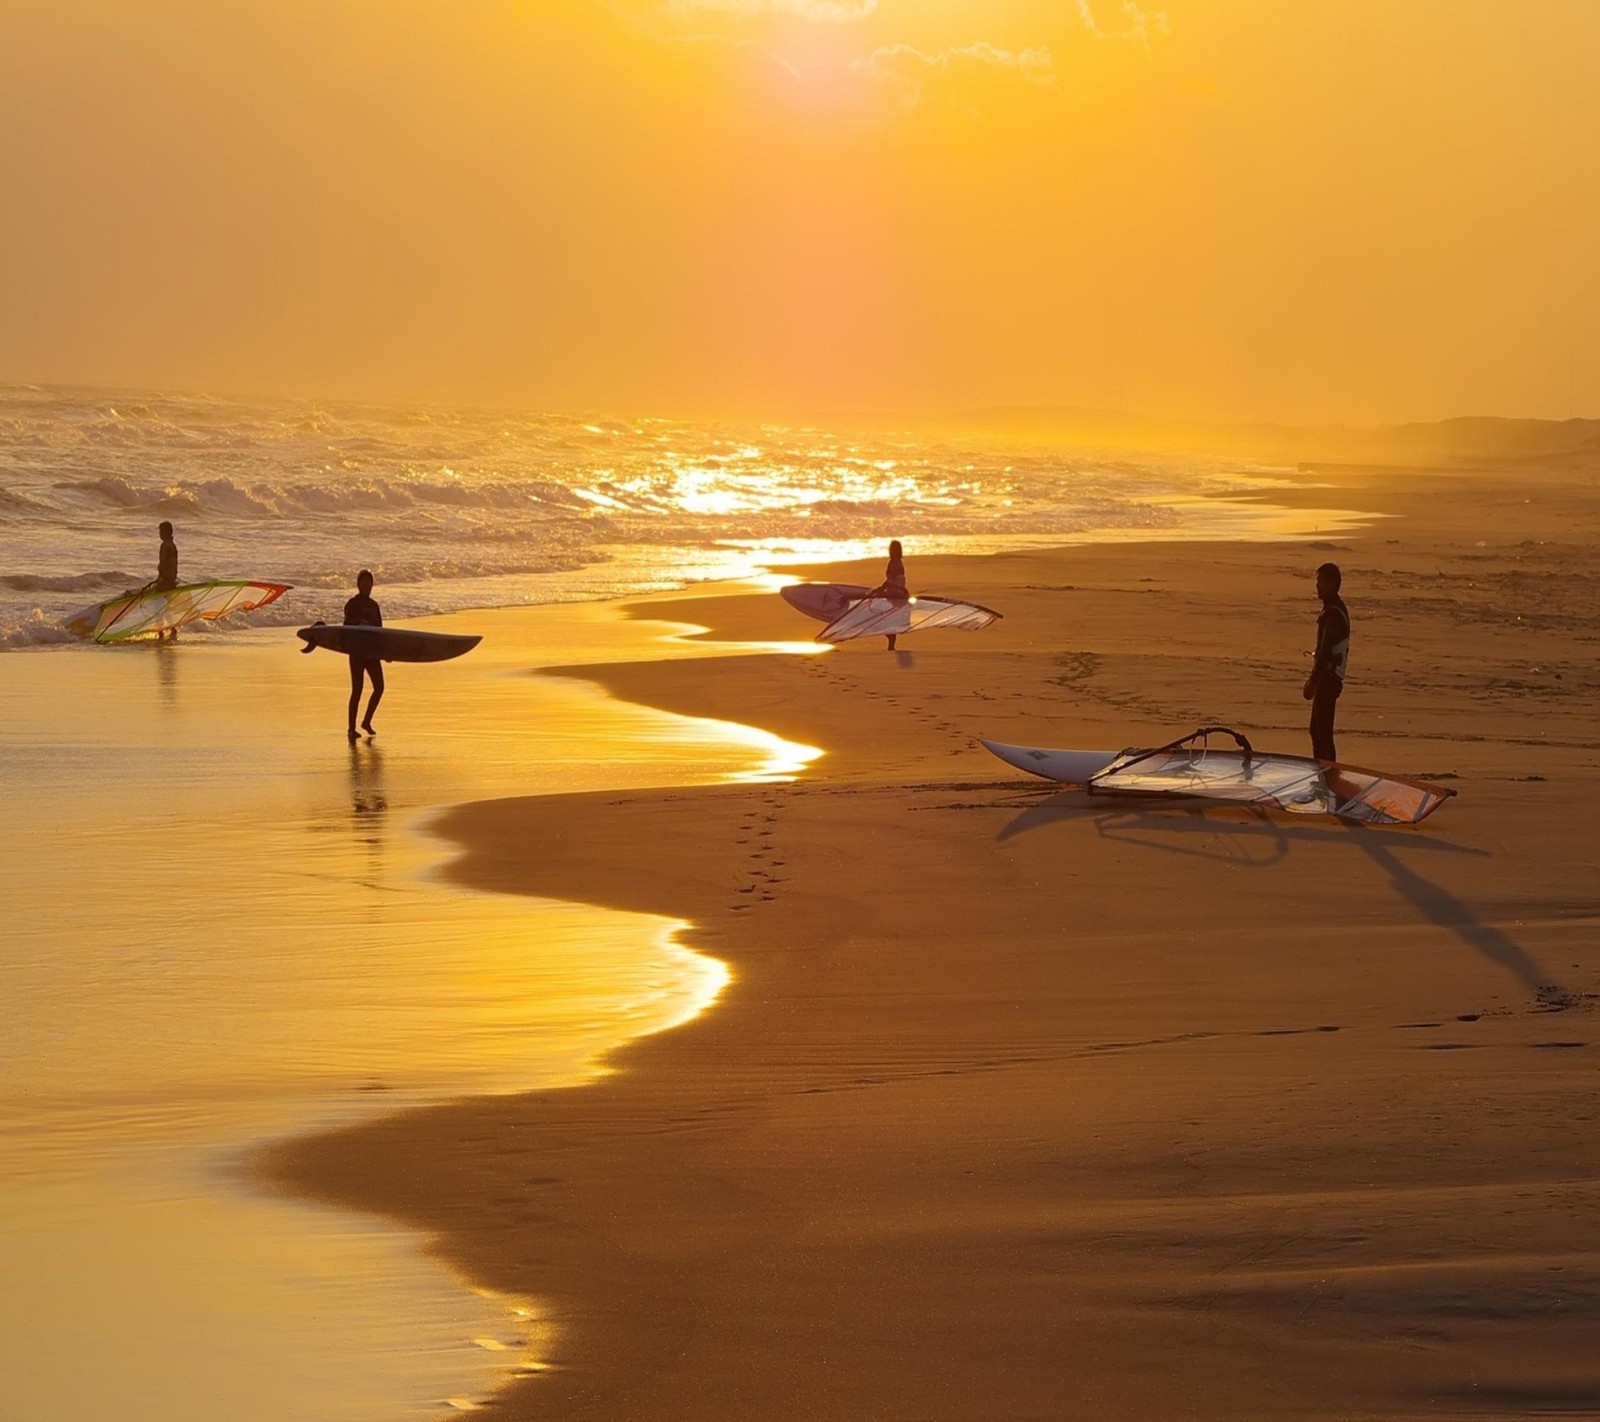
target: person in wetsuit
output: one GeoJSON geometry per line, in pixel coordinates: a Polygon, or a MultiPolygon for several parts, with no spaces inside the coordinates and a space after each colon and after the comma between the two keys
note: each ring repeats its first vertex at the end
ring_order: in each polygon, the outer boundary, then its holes
{"type": "MultiPolygon", "coordinates": [[[[159,524],[158,531],[161,539],[158,557],[158,572],[152,588],[158,591],[172,590],[178,586],[178,551],[174,539],[173,525],[167,520],[159,524]]],[[[158,642],[168,637],[176,641],[177,629],[173,628],[169,631],[157,631],[158,642]]]]}
{"type": "Polygon", "coordinates": [[[178,552],[174,539],[173,525],[166,520],[159,524],[158,532],[161,540],[158,557],[158,571],[154,586],[155,590],[169,590],[178,586],[178,552]]]}
{"type": "Polygon", "coordinates": [[[1342,575],[1337,564],[1325,563],[1316,570],[1316,588],[1323,605],[1317,624],[1317,639],[1312,668],[1302,694],[1311,704],[1309,727],[1313,757],[1324,761],[1336,761],[1334,730],[1335,709],[1347,675],[1351,634],[1350,613],[1340,594],[1342,575]]]}
{"type": "MultiPolygon", "coordinates": [[[[881,597],[897,602],[909,601],[901,542],[893,539],[889,546],[889,560],[886,568],[884,581],[869,593],[868,597],[881,597]]],[[[895,651],[897,634],[886,634],[888,650],[895,651]]]]}
{"type": "MultiPolygon", "coordinates": [[[[356,718],[365,679],[370,679],[372,691],[361,726],[370,735],[375,735],[373,717],[384,693],[384,676],[380,660],[350,654],[351,692],[348,705],[348,737],[352,742],[358,739],[356,718]]],[[[375,579],[370,571],[363,569],[357,576],[357,594],[345,604],[343,625],[382,627],[381,608],[371,595],[375,579]]]]}

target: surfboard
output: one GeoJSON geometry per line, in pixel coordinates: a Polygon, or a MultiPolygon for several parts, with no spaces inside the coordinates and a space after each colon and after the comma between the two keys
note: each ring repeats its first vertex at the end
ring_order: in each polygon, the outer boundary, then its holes
{"type": "Polygon", "coordinates": [[[851,606],[866,596],[872,589],[863,585],[831,584],[801,584],[783,587],[779,593],[793,608],[807,616],[826,623],[832,623],[851,606]]]}
{"type": "Polygon", "coordinates": [[[1049,749],[1018,746],[986,740],[980,740],[985,749],[1017,769],[1065,784],[1082,785],[1117,759],[1117,752],[1049,749]]]}
{"type": "Polygon", "coordinates": [[[482,639],[476,635],[433,633],[406,628],[316,623],[295,633],[306,645],[301,651],[308,653],[319,648],[365,659],[379,659],[394,662],[439,662],[459,657],[477,646],[482,639]]]}

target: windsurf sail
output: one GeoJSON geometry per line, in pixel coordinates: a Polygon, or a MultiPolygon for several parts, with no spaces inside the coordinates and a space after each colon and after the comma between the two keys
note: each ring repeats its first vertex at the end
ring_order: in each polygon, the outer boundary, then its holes
{"type": "Polygon", "coordinates": [[[853,604],[819,633],[816,640],[827,643],[838,643],[869,635],[899,635],[936,628],[954,628],[962,630],[978,630],[990,625],[1001,617],[1000,613],[971,603],[921,595],[902,600],[874,597],[865,598],[853,604]]]}
{"type": "Polygon", "coordinates": [[[116,643],[177,629],[194,621],[211,621],[233,612],[249,611],[270,604],[290,590],[290,585],[269,582],[216,580],[159,590],[149,587],[128,593],[78,613],[67,621],[69,631],[101,643],[116,643]]]}
{"type": "Polygon", "coordinates": [[[1328,814],[1351,821],[1370,824],[1416,824],[1457,792],[1451,789],[1332,762],[1303,757],[1255,751],[1244,736],[1228,727],[1205,727],[1156,749],[1128,749],[1084,782],[1089,793],[1198,797],[1217,800],[1272,805],[1289,812],[1328,814]],[[1230,737],[1234,747],[1211,748],[1211,735],[1230,737]]]}

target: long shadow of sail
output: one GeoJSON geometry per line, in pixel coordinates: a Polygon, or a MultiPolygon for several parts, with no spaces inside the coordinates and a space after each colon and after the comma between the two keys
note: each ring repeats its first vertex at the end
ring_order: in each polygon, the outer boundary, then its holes
{"type": "Polygon", "coordinates": [[[1475,912],[1454,894],[1420,875],[1395,853],[1395,846],[1379,833],[1346,826],[1354,842],[1389,876],[1391,882],[1414,907],[1431,921],[1450,932],[1492,962],[1514,975],[1548,1010],[1568,1007],[1574,1002],[1573,996],[1550,978],[1533,957],[1498,928],[1482,921],[1475,912]]]}
{"type": "Polygon", "coordinates": [[[1383,871],[1396,891],[1422,915],[1516,978],[1548,1010],[1570,1006],[1573,999],[1529,953],[1498,928],[1483,921],[1464,900],[1423,876],[1400,856],[1431,854],[1489,857],[1488,850],[1453,843],[1404,828],[1388,830],[1333,821],[1286,823],[1263,810],[1174,805],[1157,810],[1106,805],[1080,793],[1060,791],[1010,819],[996,835],[996,843],[1054,824],[1088,819],[1101,838],[1134,844],[1167,853],[1222,860],[1234,866],[1268,868],[1283,861],[1296,843],[1331,848],[1355,846],[1383,871]]]}

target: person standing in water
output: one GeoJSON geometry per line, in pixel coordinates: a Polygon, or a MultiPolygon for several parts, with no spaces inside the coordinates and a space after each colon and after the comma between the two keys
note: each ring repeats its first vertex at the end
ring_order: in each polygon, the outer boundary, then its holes
{"type": "MultiPolygon", "coordinates": [[[[365,679],[370,679],[372,691],[361,727],[369,735],[375,735],[373,716],[384,694],[385,684],[381,661],[375,657],[361,657],[353,653],[349,655],[351,683],[351,692],[348,705],[348,737],[352,742],[358,739],[356,718],[365,679]]],[[[375,578],[370,571],[363,569],[357,576],[357,595],[347,601],[344,611],[343,625],[381,627],[383,623],[380,606],[371,596],[375,578]]]]}
{"type": "MultiPolygon", "coordinates": [[[[910,596],[908,591],[901,544],[899,540],[892,540],[889,546],[889,558],[883,582],[869,593],[868,597],[882,597],[894,602],[908,602],[910,596]]],[[[889,651],[895,651],[897,634],[889,632],[886,636],[889,651]]]]}
{"type": "Polygon", "coordinates": [[[178,586],[178,550],[174,540],[174,526],[166,520],[159,524],[158,531],[161,539],[158,557],[158,573],[153,586],[157,590],[170,590],[178,586]]]}
{"type": "MultiPolygon", "coordinates": [[[[173,525],[168,521],[162,521],[157,528],[161,539],[158,556],[158,572],[152,588],[157,591],[167,591],[178,587],[178,550],[175,542],[173,525]]],[[[173,628],[169,631],[157,631],[157,641],[170,637],[174,641],[177,637],[177,629],[173,628]]]]}
{"type": "Polygon", "coordinates": [[[1313,757],[1323,761],[1336,761],[1334,730],[1335,709],[1347,675],[1351,634],[1350,613],[1340,594],[1343,573],[1335,563],[1324,563],[1316,571],[1316,588],[1323,605],[1317,624],[1317,639],[1312,668],[1303,690],[1303,697],[1311,703],[1309,727],[1313,757]]]}

